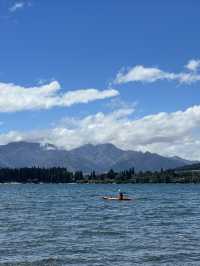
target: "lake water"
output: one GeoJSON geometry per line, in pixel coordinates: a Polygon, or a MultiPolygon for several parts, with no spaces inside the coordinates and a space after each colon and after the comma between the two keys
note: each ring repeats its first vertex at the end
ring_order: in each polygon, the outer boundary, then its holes
{"type": "Polygon", "coordinates": [[[163,265],[200,265],[200,185],[164,184],[128,185],[119,185],[55,184],[42,185],[26,184],[5,184],[0,186],[0,265],[55,265],[98,266],[163,265]],[[119,188],[135,199],[129,202],[107,201],[101,199],[102,195],[114,195],[119,188]]]}

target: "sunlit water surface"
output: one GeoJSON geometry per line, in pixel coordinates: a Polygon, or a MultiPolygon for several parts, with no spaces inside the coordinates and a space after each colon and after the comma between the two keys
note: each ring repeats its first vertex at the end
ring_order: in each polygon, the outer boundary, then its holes
{"type": "Polygon", "coordinates": [[[116,266],[145,265],[200,265],[200,185],[162,184],[136,185],[115,185],[51,184],[47,185],[43,184],[5,184],[0,186],[0,265],[51,265],[102,266],[111,265],[116,266]],[[119,187],[135,200],[127,202],[106,201],[101,198],[102,195],[113,195],[117,193],[119,187]]]}

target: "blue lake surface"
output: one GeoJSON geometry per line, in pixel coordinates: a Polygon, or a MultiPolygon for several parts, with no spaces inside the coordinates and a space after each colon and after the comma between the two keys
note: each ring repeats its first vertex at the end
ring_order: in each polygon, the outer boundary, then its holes
{"type": "Polygon", "coordinates": [[[104,185],[76,184],[5,184],[0,186],[0,265],[52,265],[100,266],[113,265],[117,266],[144,265],[200,265],[200,185],[188,184],[174,184],[116,185],[110,184],[104,185]],[[104,195],[115,195],[119,188],[135,199],[129,202],[107,201],[100,199],[104,195]]]}

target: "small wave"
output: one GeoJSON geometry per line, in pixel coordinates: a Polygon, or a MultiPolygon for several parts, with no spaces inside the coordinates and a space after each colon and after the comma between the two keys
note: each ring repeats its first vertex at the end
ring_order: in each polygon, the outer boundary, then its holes
{"type": "Polygon", "coordinates": [[[61,266],[65,265],[63,260],[55,258],[53,258],[49,257],[51,258],[36,260],[32,261],[27,261],[13,262],[9,261],[11,262],[0,263],[0,266],[61,266]]]}

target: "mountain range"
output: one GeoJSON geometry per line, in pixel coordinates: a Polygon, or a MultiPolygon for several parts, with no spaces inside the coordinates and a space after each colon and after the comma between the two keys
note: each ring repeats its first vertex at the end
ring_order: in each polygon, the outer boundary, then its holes
{"type": "Polygon", "coordinates": [[[60,149],[51,144],[42,145],[38,143],[26,142],[12,142],[5,145],[0,145],[0,167],[20,168],[21,167],[34,167],[32,166],[41,167],[65,167],[70,171],[82,170],[83,172],[88,173],[93,170],[100,172],[105,172],[112,168],[117,171],[127,169],[134,167],[136,171],[146,171],[148,170],[153,171],[162,169],[171,169],[191,164],[196,162],[186,160],[179,157],[165,157],[154,153],[146,152],[145,153],[137,151],[126,150],[122,150],[111,144],[101,144],[95,145],[89,144],[70,150],[60,149]]]}

